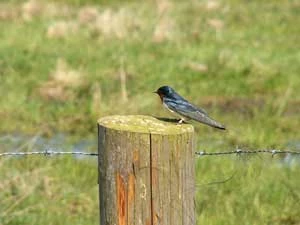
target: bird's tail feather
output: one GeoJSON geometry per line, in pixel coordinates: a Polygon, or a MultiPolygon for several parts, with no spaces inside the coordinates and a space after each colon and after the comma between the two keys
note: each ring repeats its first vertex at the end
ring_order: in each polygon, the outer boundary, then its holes
{"type": "Polygon", "coordinates": [[[199,122],[201,122],[215,128],[223,130],[226,130],[225,126],[214,120],[208,117],[205,117],[205,119],[203,119],[199,122]]]}

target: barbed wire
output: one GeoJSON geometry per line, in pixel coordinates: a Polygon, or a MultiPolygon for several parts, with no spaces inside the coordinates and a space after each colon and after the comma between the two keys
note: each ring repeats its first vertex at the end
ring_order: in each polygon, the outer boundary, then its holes
{"type": "Polygon", "coordinates": [[[273,156],[277,154],[299,154],[300,156],[300,152],[297,151],[283,150],[272,149],[268,150],[248,150],[236,149],[236,150],[220,152],[208,152],[202,151],[196,152],[194,153],[200,157],[203,156],[214,156],[227,155],[238,154],[236,155],[243,154],[251,154],[266,153],[270,154],[273,156]]]}
{"type": "Polygon", "coordinates": [[[52,151],[46,150],[44,151],[37,151],[19,152],[6,152],[0,153],[0,157],[9,156],[19,156],[36,155],[43,155],[47,156],[54,155],[77,155],[94,156],[98,156],[98,153],[81,152],[77,151],[52,151]]]}
{"type": "MultiPolygon", "coordinates": [[[[230,155],[237,154],[235,155],[246,154],[252,154],[267,153],[272,155],[273,156],[277,154],[289,154],[300,155],[300,152],[297,151],[283,150],[272,149],[268,150],[247,150],[238,149],[230,151],[215,152],[211,152],[201,151],[195,152],[195,156],[196,155],[200,157],[205,156],[213,156],[230,155]]],[[[44,151],[38,151],[18,152],[6,152],[0,153],[0,157],[11,156],[17,156],[38,155],[43,155],[47,156],[56,155],[75,155],[94,156],[98,156],[98,153],[92,152],[69,151],[56,151],[46,150],[44,151]]]]}

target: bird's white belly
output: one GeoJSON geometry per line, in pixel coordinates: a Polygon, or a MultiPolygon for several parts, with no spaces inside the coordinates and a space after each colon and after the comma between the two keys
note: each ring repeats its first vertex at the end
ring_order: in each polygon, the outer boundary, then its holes
{"type": "Polygon", "coordinates": [[[167,106],[168,105],[163,102],[164,107],[168,109],[171,113],[178,114],[176,113],[167,106]]]}

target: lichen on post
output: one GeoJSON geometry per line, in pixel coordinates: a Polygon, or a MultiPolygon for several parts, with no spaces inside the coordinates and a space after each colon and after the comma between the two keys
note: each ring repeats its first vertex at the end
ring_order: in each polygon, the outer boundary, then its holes
{"type": "Polygon", "coordinates": [[[100,209],[100,225],[107,225],[195,225],[194,188],[195,183],[193,145],[193,138],[194,130],[192,126],[188,124],[179,124],[172,122],[168,122],[148,116],[116,116],[104,117],[98,121],[99,159],[99,187],[100,209]]]}

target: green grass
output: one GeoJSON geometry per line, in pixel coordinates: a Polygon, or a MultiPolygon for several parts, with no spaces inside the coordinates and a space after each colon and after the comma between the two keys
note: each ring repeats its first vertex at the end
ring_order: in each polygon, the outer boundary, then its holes
{"type": "MultiPolygon", "coordinates": [[[[50,137],[58,131],[68,133],[76,140],[97,135],[96,122],[99,117],[116,114],[142,114],[160,116],[169,116],[159,103],[158,97],[150,92],[167,83],[188,99],[207,110],[212,116],[228,127],[228,132],[219,132],[208,127],[194,123],[197,134],[198,147],[209,151],[230,149],[234,146],[257,148],[273,148],[285,149],[290,141],[299,141],[300,76],[299,27],[300,7],[298,1],[220,1],[215,9],[207,9],[207,1],[172,1],[167,5],[159,1],[155,4],[151,1],[106,1],[56,0],[54,5],[57,9],[52,12],[46,1],[40,2],[33,11],[26,11],[19,1],[1,2],[0,33],[0,133],[42,134],[50,137]],[[82,8],[89,5],[98,10],[100,21],[81,21],[78,15],[82,8]],[[122,97],[120,75],[122,71],[126,73],[126,89],[128,101],[122,97]],[[61,27],[50,34],[50,27],[61,21],[61,27]],[[105,16],[115,23],[111,25],[101,22],[105,16]],[[66,80],[61,80],[60,74],[68,76],[66,80]]],[[[279,167],[276,160],[269,157],[257,157],[239,161],[234,158],[206,158],[198,159],[197,172],[199,187],[197,191],[197,212],[198,224],[247,224],[299,224],[299,166],[279,167]],[[213,185],[201,185],[228,177],[236,171],[235,177],[223,184],[213,185]]],[[[66,157],[47,160],[35,158],[0,160],[0,224],[98,224],[97,195],[97,176],[96,163],[75,160],[66,157]]]]}
{"type": "Polygon", "coordinates": [[[198,185],[197,192],[197,203],[198,224],[274,224],[299,224],[299,193],[297,189],[299,182],[296,177],[299,171],[299,165],[288,167],[278,163],[278,159],[272,159],[269,157],[261,157],[239,158],[233,155],[232,157],[212,158],[202,158],[198,160],[197,169],[197,181],[198,185]],[[232,178],[225,183],[208,184],[212,182],[224,181],[230,178],[232,178]]]}
{"type": "Polygon", "coordinates": [[[90,160],[82,162],[71,158],[47,159],[30,157],[32,158],[23,159],[8,160],[1,164],[1,211],[0,220],[1,224],[39,224],[43,223],[52,224],[95,224],[98,219],[98,201],[97,196],[98,192],[97,177],[96,160],[90,160]]]}

